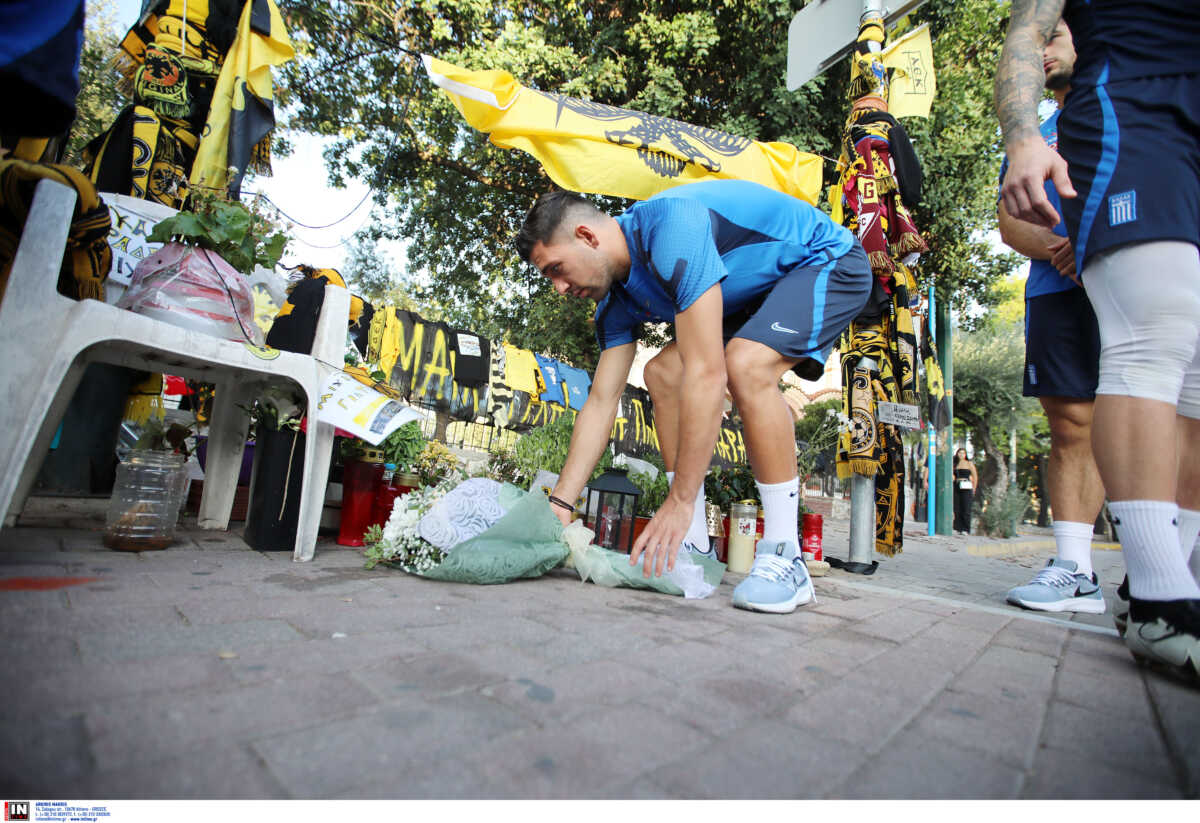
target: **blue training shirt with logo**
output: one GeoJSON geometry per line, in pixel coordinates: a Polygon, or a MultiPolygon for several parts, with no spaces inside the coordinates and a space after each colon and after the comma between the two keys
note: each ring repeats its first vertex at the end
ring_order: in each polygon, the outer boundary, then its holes
{"type": "Polygon", "coordinates": [[[669,322],[715,284],[721,284],[725,315],[735,313],[769,290],[783,276],[798,266],[815,265],[846,254],[854,246],[853,234],[804,201],[756,183],[729,179],[680,185],[633,205],[617,218],[629,248],[631,267],[627,281],[614,284],[595,312],[596,333],[601,350],[635,341],[637,329],[645,322],[669,322]]]}
{"type": "MultiPolygon", "coordinates": [[[[1060,273],[1049,260],[1031,259],[1025,290],[1026,299],[1060,292],[1079,287],[1074,282],[1060,273]]],[[[1056,109],[1042,124],[1040,128],[1042,136],[1050,147],[1057,150],[1058,144],[1058,131],[1057,124],[1059,113],[1056,109]]],[[[1060,217],[1062,213],[1061,201],[1056,188],[1051,180],[1047,179],[1045,183],[1046,195],[1060,217]]],[[[1067,237],[1065,221],[1061,220],[1051,231],[1059,237],[1067,237]]],[[[1002,163],[999,179],[1002,185],[1008,167],[1008,161],[1006,156],[1002,163]]]]}

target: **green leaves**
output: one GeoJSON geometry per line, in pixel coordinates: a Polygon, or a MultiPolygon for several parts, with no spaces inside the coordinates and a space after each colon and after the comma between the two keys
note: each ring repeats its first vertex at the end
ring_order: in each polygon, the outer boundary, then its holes
{"type": "Polygon", "coordinates": [[[289,238],[265,219],[254,214],[242,203],[209,196],[193,195],[192,206],[194,211],[183,211],[156,224],[147,239],[156,242],[167,242],[175,240],[207,249],[219,255],[236,270],[249,276],[257,265],[272,269],[280,258],[289,238]]]}

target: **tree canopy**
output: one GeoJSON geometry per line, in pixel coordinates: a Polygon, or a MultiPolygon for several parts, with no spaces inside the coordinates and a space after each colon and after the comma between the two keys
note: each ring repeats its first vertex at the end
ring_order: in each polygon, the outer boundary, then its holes
{"type": "MultiPolygon", "coordinates": [[[[845,62],[792,93],[784,88],[788,25],[801,0],[656,1],[506,0],[281,0],[300,56],[282,71],[279,97],[290,107],[291,128],[336,138],[326,156],[334,185],[356,177],[372,182],[379,205],[398,204],[376,228],[384,236],[407,239],[407,269],[427,275],[404,284],[413,298],[442,306],[449,321],[589,368],[598,354],[590,325],[591,304],[560,298],[517,257],[510,241],[534,197],[555,187],[531,156],[496,148],[464,122],[444,94],[430,84],[413,53],[428,53],[468,69],[505,69],[525,85],[673,118],[763,141],[788,141],[802,150],[836,157],[847,108],[845,62]]],[[[937,283],[942,298],[960,306],[990,300],[988,287],[1009,264],[980,238],[995,222],[995,185],[1000,136],[991,109],[991,84],[1006,12],[991,0],[933,0],[918,15],[932,26],[939,91],[932,118],[906,122],[925,167],[924,202],[914,215],[931,244],[918,275],[937,283]]],[[[600,206],[616,212],[626,203],[597,197],[600,206]]],[[[834,181],[833,162],[826,165],[826,183],[834,181]]]]}

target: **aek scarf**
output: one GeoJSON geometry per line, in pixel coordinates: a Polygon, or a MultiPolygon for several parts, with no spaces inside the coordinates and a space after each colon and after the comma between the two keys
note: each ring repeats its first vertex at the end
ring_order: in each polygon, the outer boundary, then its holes
{"type": "Polygon", "coordinates": [[[17,159],[0,159],[0,298],[3,294],[38,181],[50,179],[74,188],[77,193],[74,215],[69,231],[66,250],[58,281],[58,291],[76,299],[104,299],[104,282],[111,268],[112,253],[108,243],[111,221],[107,206],[99,197],[93,184],[79,171],[68,166],[32,163],[17,159]]]}

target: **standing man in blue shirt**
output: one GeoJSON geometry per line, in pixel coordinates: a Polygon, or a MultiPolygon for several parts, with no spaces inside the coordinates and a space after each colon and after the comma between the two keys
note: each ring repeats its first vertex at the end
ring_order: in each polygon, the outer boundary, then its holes
{"type": "MultiPolygon", "coordinates": [[[[1056,556],[1027,584],[1008,591],[1007,601],[1032,610],[1104,613],[1105,601],[1093,571],[1091,551],[1092,527],[1104,501],[1104,489],[1091,449],[1091,424],[1099,367],[1100,340],[1095,314],[1077,278],[1072,247],[1062,222],[1051,229],[1014,218],[999,201],[999,229],[1005,243],[1031,260],[1026,286],[1026,354],[1023,395],[1039,398],[1050,428],[1051,442],[1048,477],[1048,501],[1053,510],[1056,556]]],[[[1053,94],[1060,109],[1068,92],[1076,56],[1069,28],[1060,20],[1042,52],[1046,86],[1053,94]]],[[[1058,148],[1058,109],[1041,126],[1041,135],[1050,148],[1058,148]]],[[[1060,212],[1060,201],[1053,183],[1046,181],[1046,195],[1060,212]]],[[[1003,163],[1000,178],[1003,184],[1008,162],[1003,163]]]]}
{"type": "Polygon", "coordinates": [[[794,423],[777,384],[788,369],[809,380],[819,377],[835,340],[866,305],[873,285],[869,262],[856,237],[807,203],[755,183],[723,180],[680,185],[637,203],[614,219],[580,196],[562,190],[542,196],[528,213],[516,240],[517,251],[563,294],[594,300],[596,333],[602,350],[588,398],[577,419],[568,457],[551,501],[564,525],[570,521],[571,507],[609,441],[617,406],[635,355],[639,328],[645,322],[674,322],[676,338],[646,365],[644,376],[653,402],[658,439],[671,483],[669,497],[634,544],[630,563],[642,560],[645,577],[673,567],[679,550],[708,551],[703,508],[703,482],[716,443],[727,383],[742,418],[746,443],[764,508],[764,530],[750,575],[733,591],[734,607],[784,614],[813,599],[813,589],[798,547],[797,520],[799,487],[796,467],[794,423]]]}
{"type": "Polygon", "coordinates": [[[996,80],[996,101],[1010,165],[1001,194],[1010,215],[1051,228],[1060,220],[1042,185],[1051,177],[1063,199],[1062,210],[1080,274],[1099,324],[1101,357],[1093,426],[1093,452],[1108,494],[1128,573],[1129,612],[1124,641],[1135,658],[1200,682],[1200,587],[1187,566],[1200,528],[1200,63],[1195,45],[1200,38],[1200,6],[1166,0],[1016,0],[996,80]],[[1059,151],[1049,148],[1037,131],[1036,102],[1043,79],[1042,50],[1061,15],[1071,29],[1078,54],[1071,89],[1058,121],[1059,151]]]}

